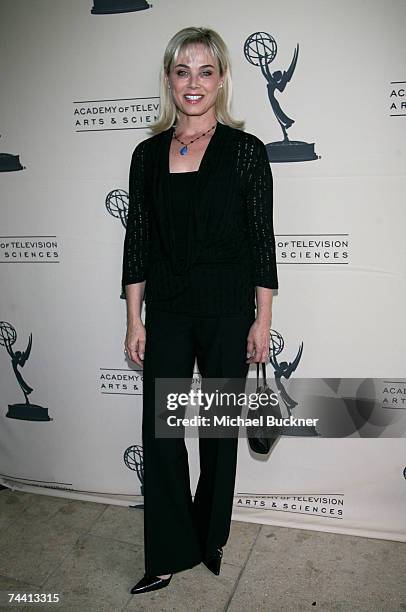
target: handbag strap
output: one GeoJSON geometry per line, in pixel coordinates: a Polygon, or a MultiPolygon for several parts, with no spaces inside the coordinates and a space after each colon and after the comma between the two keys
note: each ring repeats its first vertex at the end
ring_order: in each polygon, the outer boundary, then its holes
{"type": "MultiPolygon", "coordinates": [[[[262,364],[262,371],[263,383],[263,387],[266,387],[267,385],[266,372],[266,365],[263,361],[262,364]]],[[[259,386],[259,363],[256,364],[257,368],[257,374],[256,378],[257,382],[257,389],[259,386]]]]}

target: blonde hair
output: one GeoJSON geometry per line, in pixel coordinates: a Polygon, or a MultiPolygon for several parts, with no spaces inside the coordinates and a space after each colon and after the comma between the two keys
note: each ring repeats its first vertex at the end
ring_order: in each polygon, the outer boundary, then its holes
{"type": "Polygon", "coordinates": [[[244,129],[244,121],[240,121],[233,118],[230,113],[232,94],[232,87],[230,57],[225,43],[218,33],[211,29],[200,27],[188,27],[179,31],[172,37],[167,46],[164,55],[160,79],[160,113],[157,120],[150,128],[154,134],[169,129],[176,121],[178,117],[178,109],[174,103],[165,77],[169,75],[170,71],[180,52],[190,45],[203,44],[218,62],[220,76],[224,76],[223,85],[218,91],[214,109],[217,121],[232,127],[240,129],[244,129]]]}

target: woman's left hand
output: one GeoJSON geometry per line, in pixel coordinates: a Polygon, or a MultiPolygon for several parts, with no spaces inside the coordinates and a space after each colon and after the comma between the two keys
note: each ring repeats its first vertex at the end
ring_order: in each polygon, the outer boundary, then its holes
{"type": "Polygon", "coordinates": [[[250,329],[247,339],[247,358],[246,363],[266,362],[269,357],[270,337],[270,331],[271,325],[270,321],[256,319],[250,329]]]}

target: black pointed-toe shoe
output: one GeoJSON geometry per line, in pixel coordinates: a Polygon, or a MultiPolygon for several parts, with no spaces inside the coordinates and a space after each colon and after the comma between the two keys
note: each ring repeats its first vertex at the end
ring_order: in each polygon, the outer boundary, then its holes
{"type": "Polygon", "coordinates": [[[222,560],[223,552],[222,548],[218,548],[213,556],[212,556],[208,559],[203,560],[203,562],[206,566],[213,574],[218,575],[220,574],[221,560],[222,560]]]}
{"type": "Polygon", "coordinates": [[[164,579],[157,576],[153,576],[145,574],[141,580],[130,590],[131,594],[143,593],[160,589],[165,587],[169,585],[169,584],[173,575],[172,573],[168,578],[164,579]]]}

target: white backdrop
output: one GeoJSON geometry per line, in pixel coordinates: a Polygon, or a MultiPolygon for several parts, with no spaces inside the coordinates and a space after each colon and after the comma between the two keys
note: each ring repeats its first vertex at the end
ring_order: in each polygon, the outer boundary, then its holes
{"type": "MultiPolygon", "coordinates": [[[[125,332],[125,301],[119,299],[124,228],[118,209],[125,209],[130,157],[136,143],[146,138],[159,103],[158,75],[165,44],[179,28],[201,24],[219,30],[231,50],[234,82],[234,115],[246,120],[246,129],[268,143],[283,137],[269,102],[264,76],[243,55],[244,40],[258,30],[272,35],[279,46],[271,70],[288,70],[296,44],[300,51],[295,72],[283,93],[275,92],[282,109],[295,120],[288,138],[313,143],[319,159],[295,163],[272,163],[280,288],[274,298],[272,329],[285,341],[280,360],[292,361],[303,341],[303,353],[294,377],[376,378],[388,385],[386,410],[395,415],[405,408],[404,357],[405,245],[404,232],[406,76],[404,27],[406,12],[404,1],[323,0],[270,2],[157,0],[146,10],[102,15],[92,14],[92,0],[3,0],[0,6],[1,42],[1,130],[0,149],[1,189],[0,271],[1,275],[0,328],[0,482],[9,487],[39,493],[122,504],[142,504],[141,426],[142,372],[124,359],[123,348],[125,332]],[[28,401],[51,420],[33,421],[34,407],[28,408],[11,362],[32,390],[28,401]],[[32,348],[27,360],[17,351],[25,351],[32,333],[32,348]],[[338,248],[313,241],[342,241],[338,248]],[[23,169],[11,171],[7,163],[18,167],[18,155],[23,169]]],[[[406,541],[406,443],[401,430],[391,438],[364,438],[360,432],[348,438],[282,438],[266,458],[252,454],[245,439],[240,440],[234,519],[406,541]]],[[[193,490],[198,476],[197,440],[188,440],[193,490]]]]}

